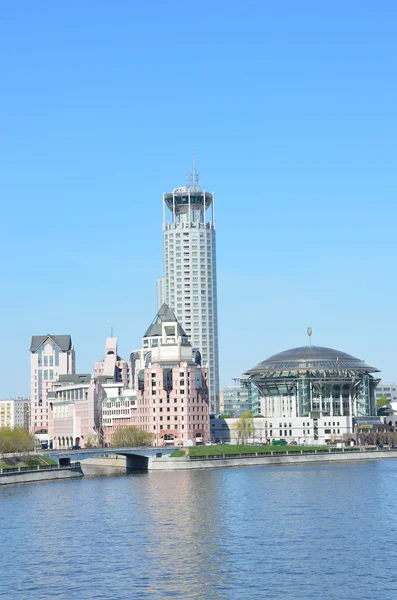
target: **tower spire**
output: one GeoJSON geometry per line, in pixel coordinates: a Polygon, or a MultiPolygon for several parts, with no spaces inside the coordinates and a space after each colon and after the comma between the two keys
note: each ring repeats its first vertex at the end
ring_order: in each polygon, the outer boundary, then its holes
{"type": "Polygon", "coordinates": [[[192,166],[191,173],[186,174],[186,185],[190,190],[195,191],[200,191],[200,178],[199,173],[196,172],[195,163],[195,152],[193,149],[192,154],[192,166]]]}

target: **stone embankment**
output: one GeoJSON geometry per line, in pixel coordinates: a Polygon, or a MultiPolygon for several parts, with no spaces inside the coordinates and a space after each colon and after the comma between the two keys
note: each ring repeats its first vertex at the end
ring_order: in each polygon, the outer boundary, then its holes
{"type": "Polygon", "coordinates": [[[353,461],[387,459],[397,459],[397,452],[377,450],[372,451],[361,451],[332,453],[332,452],[321,452],[305,453],[299,454],[295,452],[289,454],[285,452],[281,453],[276,452],[272,455],[260,453],[254,453],[248,456],[244,455],[229,457],[220,455],[215,457],[213,456],[192,458],[186,457],[174,458],[170,457],[152,458],[149,461],[149,471],[163,471],[227,467],[264,466],[280,465],[301,464],[325,462],[330,463],[353,461]]]}
{"type": "Polygon", "coordinates": [[[52,480],[60,480],[85,476],[79,464],[67,467],[39,466],[35,468],[29,469],[25,467],[17,467],[12,469],[0,468],[0,485],[3,485],[19,483],[27,483],[52,480]]]}

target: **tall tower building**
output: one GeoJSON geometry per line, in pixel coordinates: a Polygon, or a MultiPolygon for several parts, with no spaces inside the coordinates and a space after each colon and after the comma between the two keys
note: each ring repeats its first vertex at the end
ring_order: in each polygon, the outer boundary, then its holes
{"type": "Polygon", "coordinates": [[[157,281],[157,290],[158,302],[165,302],[173,309],[178,320],[188,336],[193,347],[200,351],[202,358],[202,366],[208,369],[208,384],[211,412],[217,412],[219,403],[218,325],[217,316],[216,249],[214,194],[201,189],[198,175],[195,170],[193,154],[192,172],[186,176],[186,186],[176,188],[170,193],[163,194],[163,232],[164,278],[157,281]]]}

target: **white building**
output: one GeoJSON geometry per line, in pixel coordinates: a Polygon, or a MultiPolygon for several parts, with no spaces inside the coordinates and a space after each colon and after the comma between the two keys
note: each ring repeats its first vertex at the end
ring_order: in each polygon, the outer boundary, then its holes
{"type": "Polygon", "coordinates": [[[218,324],[217,319],[216,243],[215,232],[214,194],[200,189],[199,178],[195,171],[193,162],[192,174],[187,176],[187,186],[176,188],[171,192],[163,195],[163,241],[164,263],[164,281],[158,280],[157,285],[158,302],[165,302],[175,311],[176,317],[188,336],[193,347],[200,350],[204,367],[208,368],[211,411],[217,411],[219,406],[218,324]]]}
{"type": "MultiPolygon", "coordinates": [[[[331,416],[323,414],[318,414],[315,419],[313,416],[301,417],[292,416],[286,419],[280,418],[262,418],[258,417],[253,419],[254,427],[254,433],[244,442],[270,443],[274,440],[282,439],[289,443],[294,442],[300,445],[324,445],[343,441],[347,436],[354,433],[353,416],[331,416]]],[[[238,418],[231,419],[211,419],[211,440],[216,441],[229,441],[233,443],[242,442],[238,438],[235,427],[238,418]]]]}
{"type": "Polygon", "coordinates": [[[85,447],[90,436],[97,438],[98,432],[101,422],[101,409],[105,391],[98,379],[93,377],[89,374],[73,374],[71,375],[60,375],[57,382],[53,386],[53,391],[48,394],[48,398],[50,410],[50,428],[52,435],[54,448],[67,448],[74,445],[85,447]]]}
{"type": "Polygon", "coordinates": [[[74,349],[70,335],[47,335],[41,336],[33,336],[30,347],[31,359],[31,430],[35,433],[37,438],[44,444],[49,443],[51,435],[51,431],[49,431],[49,412],[48,393],[52,391],[53,383],[58,379],[59,375],[66,374],[73,374],[75,371],[75,354],[74,349]]]}
{"type": "Polygon", "coordinates": [[[6,400],[0,400],[0,427],[21,428],[29,430],[30,400],[23,398],[10,398],[6,400]]]}
{"type": "Polygon", "coordinates": [[[377,386],[375,390],[375,403],[381,396],[385,395],[387,398],[389,403],[397,403],[397,383],[389,383],[381,381],[377,386]]]}

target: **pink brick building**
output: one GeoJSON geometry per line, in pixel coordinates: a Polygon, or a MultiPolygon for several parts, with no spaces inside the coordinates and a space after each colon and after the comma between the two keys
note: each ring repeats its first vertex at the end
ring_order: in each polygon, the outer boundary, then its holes
{"type": "Polygon", "coordinates": [[[130,360],[132,389],[124,390],[123,394],[113,398],[108,396],[103,403],[103,421],[107,440],[111,445],[113,432],[119,427],[134,425],[154,435],[154,445],[181,445],[203,443],[210,439],[210,416],[208,396],[207,370],[200,366],[201,357],[199,352],[194,350],[189,342],[186,334],[178,322],[173,311],[164,303],[144,335],[141,349],[132,353],[130,360]]]}

